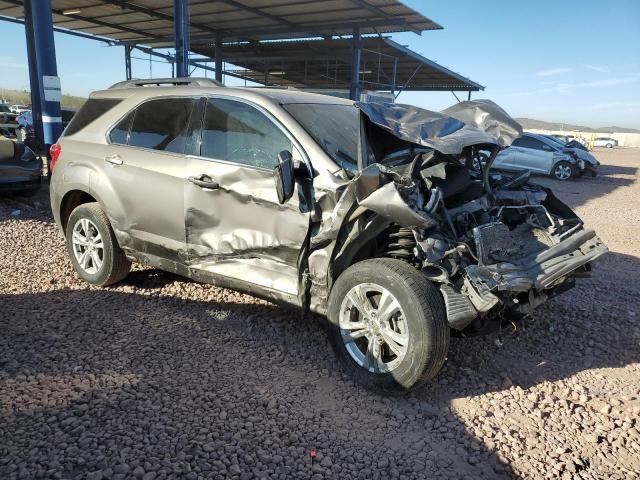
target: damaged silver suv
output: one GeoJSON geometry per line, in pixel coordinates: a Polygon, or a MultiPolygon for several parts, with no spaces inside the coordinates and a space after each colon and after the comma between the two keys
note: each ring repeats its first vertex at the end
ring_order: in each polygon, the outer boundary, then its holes
{"type": "Polygon", "coordinates": [[[333,343],[349,370],[366,385],[411,387],[434,377],[446,360],[451,332],[466,335],[497,328],[508,315],[525,315],[551,297],[572,287],[576,278],[589,275],[591,262],[607,250],[575,213],[544,187],[530,183],[527,171],[509,176],[489,171],[494,157],[522,133],[519,125],[490,101],[463,102],[441,113],[395,104],[365,104],[293,90],[224,88],[200,78],[143,81],[125,82],[91,95],[52,150],[51,204],[56,221],[64,234],[72,264],[79,276],[93,285],[109,285],[124,279],[134,261],[207,282],[290,304],[327,316],[333,343]],[[473,168],[481,154],[488,159],[479,171],[473,168]]]}

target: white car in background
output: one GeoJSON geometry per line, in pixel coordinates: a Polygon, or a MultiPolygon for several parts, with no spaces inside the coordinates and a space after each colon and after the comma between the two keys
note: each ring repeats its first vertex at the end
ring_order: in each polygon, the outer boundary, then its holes
{"type": "Polygon", "coordinates": [[[29,110],[30,109],[28,106],[24,105],[11,105],[10,107],[9,105],[9,110],[13,113],[19,114],[29,110]]]}
{"type": "Polygon", "coordinates": [[[616,147],[618,146],[618,142],[616,139],[609,137],[599,137],[594,139],[593,144],[594,147],[600,147],[611,148],[616,147]]]}
{"type": "Polygon", "coordinates": [[[513,171],[529,170],[533,174],[549,175],[558,180],[565,181],[582,175],[585,171],[585,161],[579,157],[577,151],[566,147],[552,139],[539,134],[523,133],[521,137],[517,138],[511,146],[499,152],[491,167],[498,170],[513,171]]]}

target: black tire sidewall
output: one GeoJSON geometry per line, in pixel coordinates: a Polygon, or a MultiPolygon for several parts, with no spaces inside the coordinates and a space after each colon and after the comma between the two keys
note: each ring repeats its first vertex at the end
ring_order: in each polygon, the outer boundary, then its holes
{"type": "Polygon", "coordinates": [[[74,209],[68,220],[66,231],[66,240],[68,253],[75,271],[82,279],[91,284],[101,286],[106,284],[114,263],[114,242],[110,225],[106,224],[103,219],[98,216],[94,210],[93,204],[83,204],[74,209]],[[86,218],[92,221],[101,235],[103,242],[103,264],[101,268],[97,273],[93,274],[88,273],[82,269],[75,256],[72,243],[72,237],[73,229],[76,224],[81,218],[86,218]]]}
{"type": "MultiPolygon", "coordinates": [[[[360,262],[349,268],[337,280],[331,292],[328,307],[328,314],[331,343],[341,359],[358,383],[367,387],[380,388],[407,389],[419,383],[423,383],[432,377],[424,378],[424,372],[433,369],[432,361],[439,363],[435,370],[439,370],[444,362],[444,358],[433,358],[433,353],[444,346],[434,344],[442,341],[442,334],[436,331],[436,322],[445,322],[440,327],[446,329],[446,344],[443,349],[448,349],[449,333],[443,305],[431,305],[425,310],[415,292],[405,283],[400,275],[385,267],[383,263],[373,261],[360,262]],[[409,329],[409,349],[400,365],[388,373],[371,373],[356,363],[346,349],[339,329],[339,314],[343,299],[352,287],[362,283],[374,283],[388,289],[399,302],[402,307],[409,329]]],[[[441,302],[439,295],[433,286],[416,270],[414,280],[418,280],[421,288],[434,290],[436,299],[441,302]]]]}

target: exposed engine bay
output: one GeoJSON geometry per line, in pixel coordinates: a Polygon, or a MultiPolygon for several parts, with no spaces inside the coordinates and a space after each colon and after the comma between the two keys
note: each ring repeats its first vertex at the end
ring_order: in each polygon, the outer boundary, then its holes
{"type": "Polygon", "coordinates": [[[482,129],[462,123],[457,127],[453,118],[435,119],[440,130],[445,129],[465,139],[456,144],[435,142],[432,132],[424,135],[424,126],[417,118],[415,132],[408,121],[397,121],[401,128],[390,123],[407,116],[394,105],[395,112],[365,112],[376,121],[366,125],[368,139],[367,162],[347,187],[334,211],[333,220],[314,239],[319,243],[332,235],[342,220],[349,227],[341,229],[333,268],[338,270],[360,257],[385,256],[401,259],[413,265],[440,288],[450,327],[465,334],[486,331],[499,325],[505,317],[524,316],[548,299],[572,287],[576,278],[590,275],[591,262],[608,250],[592,230],[585,229],[581,220],[569,207],[556,198],[549,189],[531,182],[527,171],[511,176],[489,172],[491,163],[501,148],[519,135],[515,128],[503,134],[513,124],[490,124],[482,129]],[[491,159],[479,171],[471,167],[482,153],[491,159]]]}
{"type": "MultiPolygon", "coordinates": [[[[513,312],[526,314],[549,298],[573,286],[574,277],[589,275],[591,262],[607,250],[592,231],[584,229],[581,220],[548,189],[529,182],[528,172],[515,178],[502,175],[488,175],[488,189],[481,175],[464,166],[464,154],[459,160],[433,151],[416,154],[408,165],[385,168],[380,176],[394,179],[375,192],[394,189],[425,221],[416,223],[409,220],[400,225],[396,214],[386,251],[389,256],[406,260],[418,268],[431,280],[439,285],[445,302],[450,326],[461,331],[476,321],[476,329],[485,329],[488,321],[513,312]]],[[[375,209],[374,200],[369,197],[359,200],[360,205],[375,209]]]]}

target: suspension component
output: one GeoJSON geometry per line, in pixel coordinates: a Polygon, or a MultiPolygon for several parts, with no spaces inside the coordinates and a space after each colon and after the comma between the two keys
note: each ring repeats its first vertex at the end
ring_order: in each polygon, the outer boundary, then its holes
{"type": "Polygon", "coordinates": [[[401,259],[409,262],[414,256],[414,250],[416,246],[415,236],[410,228],[402,227],[398,227],[389,234],[389,242],[386,254],[393,258],[401,259]]]}

